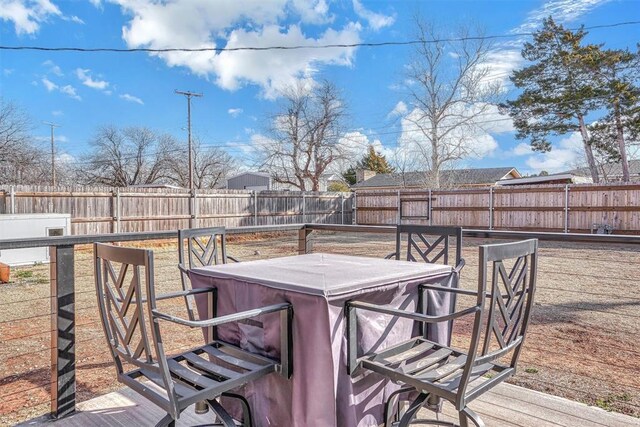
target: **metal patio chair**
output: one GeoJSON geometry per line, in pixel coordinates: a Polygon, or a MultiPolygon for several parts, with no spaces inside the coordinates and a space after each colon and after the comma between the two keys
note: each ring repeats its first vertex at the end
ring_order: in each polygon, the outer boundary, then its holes
{"type": "Polygon", "coordinates": [[[476,413],[469,408],[469,403],[498,384],[515,374],[518,360],[524,342],[533,304],[536,283],[537,261],[537,239],[520,242],[479,246],[479,275],[477,291],[441,287],[437,285],[424,285],[429,289],[476,297],[476,304],[447,315],[432,316],[356,301],[347,302],[346,311],[348,322],[348,369],[351,376],[362,370],[373,371],[403,386],[408,386],[420,392],[395,425],[404,427],[414,422],[430,422],[436,425],[453,426],[457,424],[434,420],[413,420],[417,413],[431,397],[439,397],[452,403],[458,411],[460,426],[467,427],[469,418],[477,427],[485,425],[476,413]],[[429,341],[421,335],[377,352],[357,357],[357,310],[366,310],[409,319],[425,323],[436,323],[473,315],[473,326],[468,351],[463,351],[429,341]],[[487,280],[490,272],[490,289],[487,291],[487,280]],[[509,266],[504,264],[509,259],[509,266]]]}
{"type": "MultiPolygon", "coordinates": [[[[226,264],[229,260],[235,262],[240,262],[235,258],[226,254],[226,231],[224,227],[209,227],[211,228],[183,229],[178,231],[178,243],[179,268],[181,272],[181,282],[183,291],[187,291],[191,290],[190,281],[188,275],[188,271],[194,268],[222,264],[226,264]]],[[[190,320],[196,320],[195,309],[195,300],[193,296],[185,296],[184,298],[190,320]]]]}
{"type": "MultiPolygon", "coordinates": [[[[398,224],[396,232],[396,250],[384,258],[416,262],[439,263],[449,265],[453,268],[450,287],[457,288],[459,283],[461,271],[465,265],[465,261],[462,257],[462,227],[432,226],[408,224],[398,224]],[[450,245],[450,238],[455,238],[455,249],[450,245]]],[[[391,394],[385,409],[385,414],[391,413],[391,406],[395,403],[395,399],[403,396],[407,397],[406,393],[413,390],[410,388],[402,388],[391,394]]],[[[426,315],[426,296],[427,288],[419,286],[418,293],[417,311],[426,315]]],[[[431,399],[430,407],[438,411],[441,406],[439,399],[431,399]]],[[[456,299],[456,294],[449,294],[451,313],[455,309],[456,299]]],[[[418,326],[422,335],[426,338],[428,333],[427,327],[421,322],[418,326]]],[[[448,324],[449,346],[451,333],[453,326],[452,319],[448,324]]]]}
{"type": "MultiPolygon", "coordinates": [[[[157,301],[197,294],[213,294],[215,289],[198,289],[161,295],[155,295],[153,264],[153,254],[151,250],[128,248],[94,243],[95,281],[101,323],[115,364],[118,381],[128,386],[167,412],[166,416],[158,422],[157,426],[172,426],[186,408],[200,401],[205,401],[217,416],[220,425],[227,427],[236,425],[234,420],[215,398],[249,382],[275,372],[289,378],[291,374],[292,306],[287,303],[276,304],[201,321],[188,320],[161,312],[156,305],[157,301]],[[195,328],[207,328],[269,314],[279,312],[281,325],[281,358],[279,362],[244,350],[224,342],[215,340],[176,355],[170,356],[165,353],[160,324],[164,322],[195,328]],[[125,371],[124,363],[131,366],[131,370],[125,371]]],[[[232,395],[241,399],[245,426],[252,426],[251,414],[247,402],[240,396],[232,395]]]]}

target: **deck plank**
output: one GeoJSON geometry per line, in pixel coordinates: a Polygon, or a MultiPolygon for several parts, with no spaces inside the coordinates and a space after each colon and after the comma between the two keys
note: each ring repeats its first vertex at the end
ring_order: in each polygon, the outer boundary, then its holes
{"type": "MultiPolygon", "coordinates": [[[[472,403],[470,407],[480,414],[488,427],[556,427],[560,426],[571,427],[577,426],[592,427],[640,427],[640,419],[616,413],[612,413],[577,402],[508,384],[501,384],[472,403]]],[[[125,388],[119,391],[106,394],[78,404],[78,412],[72,416],[58,421],[51,421],[43,419],[33,420],[22,426],[33,426],[43,424],[53,424],[58,427],[112,426],[153,425],[163,417],[164,413],[156,406],[129,389],[125,388]]],[[[213,416],[211,412],[204,415],[196,415],[193,408],[189,408],[182,415],[176,426],[186,426],[211,424],[213,416]]],[[[441,419],[457,421],[457,415],[452,405],[446,405],[441,419]]],[[[433,418],[428,411],[424,410],[419,414],[425,418],[433,418]]]]}

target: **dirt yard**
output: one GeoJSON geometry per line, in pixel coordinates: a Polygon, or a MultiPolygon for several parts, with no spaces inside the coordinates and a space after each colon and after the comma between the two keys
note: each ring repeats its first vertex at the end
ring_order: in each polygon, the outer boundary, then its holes
{"type": "MultiPolygon", "coordinates": [[[[539,273],[535,309],[529,335],[514,383],[527,387],[631,415],[640,416],[640,290],[640,248],[550,243],[541,243],[539,273]]],[[[0,284],[0,425],[12,424],[44,414],[49,410],[51,304],[50,306],[49,265],[35,265],[12,270],[12,283],[0,284]]],[[[91,253],[89,246],[77,248],[75,269],[76,283],[77,383],[78,399],[83,400],[119,388],[97,317],[91,253]]],[[[381,257],[393,251],[393,237],[389,235],[361,234],[341,235],[315,232],[314,251],[381,257]]],[[[241,261],[297,254],[297,233],[287,233],[278,235],[230,238],[228,253],[241,261]]],[[[144,242],[144,246],[155,249],[156,282],[161,293],[180,289],[176,245],[169,242],[144,242]]],[[[492,243],[467,238],[462,252],[467,264],[463,271],[463,288],[477,287],[477,244],[492,243]]],[[[203,339],[200,331],[177,327],[163,329],[163,336],[173,351],[189,347],[203,339]]],[[[163,302],[162,309],[184,316],[184,302],[163,302]]],[[[454,336],[464,336],[465,324],[454,331],[454,336]]]]}

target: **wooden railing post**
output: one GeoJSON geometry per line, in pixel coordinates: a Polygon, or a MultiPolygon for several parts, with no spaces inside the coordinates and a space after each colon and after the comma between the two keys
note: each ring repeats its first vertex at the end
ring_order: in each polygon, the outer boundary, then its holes
{"type": "Polygon", "coordinates": [[[75,319],[74,246],[69,244],[64,246],[50,246],[50,255],[51,309],[52,307],[51,324],[51,415],[55,418],[60,418],[71,414],[75,411],[76,393],[75,371],[76,367],[75,352],[75,319]]]}
{"type": "Polygon", "coordinates": [[[341,193],[340,197],[341,199],[341,224],[344,225],[344,202],[345,202],[344,198],[344,194],[341,193]]]}
{"type": "Polygon", "coordinates": [[[299,236],[298,241],[298,253],[299,255],[311,253],[313,249],[313,241],[311,235],[313,231],[305,226],[299,230],[298,235],[299,236]]]}
{"type": "Polygon", "coordinates": [[[257,226],[258,224],[258,212],[257,195],[257,191],[255,190],[253,191],[254,207],[254,226],[257,226]]]}
{"type": "Polygon", "coordinates": [[[10,189],[10,212],[11,214],[15,214],[15,186],[11,186],[10,189]]]}

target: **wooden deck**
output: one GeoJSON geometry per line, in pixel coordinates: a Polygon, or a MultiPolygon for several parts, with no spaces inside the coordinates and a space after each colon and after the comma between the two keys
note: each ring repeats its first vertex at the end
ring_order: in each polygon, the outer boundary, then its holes
{"type": "MultiPolygon", "coordinates": [[[[537,427],[556,426],[579,427],[640,427],[640,419],[619,414],[607,412],[601,409],[561,398],[507,384],[502,384],[469,406],[480,414],[488,427],[537,427]]],[[[152,426],[165,415],[156,406],[125,387],[120,391],[107,394],[78,404],[78,412],[72,416],[58,421],[49,421],[45,419],[33,420],[21,425],[26,426],[53,424],[57,427],[116,426],[152,426]]],[[[212,423],[211,413],[204,415],[196,415],[192,407],[182,414],[177,426],[205,425],[212,423]]],[[[442,419],[453,420],[449,416],[455,414],[452,407],[445,406],[445,415],[442,419]]],[[[425,416],[431,415],[425,412],[425,416]]]]}

